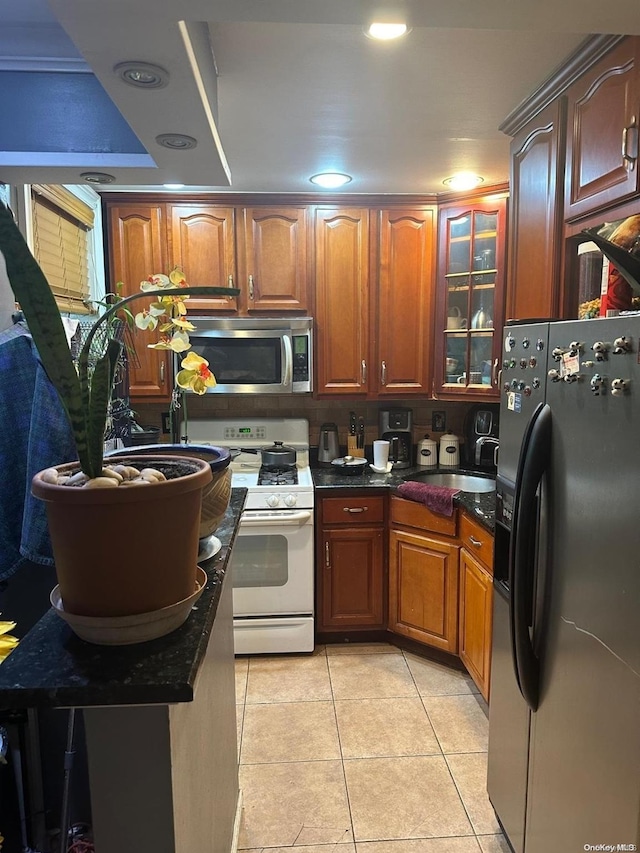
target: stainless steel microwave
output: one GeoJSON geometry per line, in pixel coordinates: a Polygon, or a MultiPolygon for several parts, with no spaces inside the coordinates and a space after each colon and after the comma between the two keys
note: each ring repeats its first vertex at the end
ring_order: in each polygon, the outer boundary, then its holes
{"type": "MultiPolygon", "coordinates": [[[[260,318],[188,317],[197,328],[189,334],[193,351],[207,360],[217,382],[216,387],[207,389],[207,393],[232,394],[283,394],[312,392],[313,388],[313,319],[308,317],[260,318]]],[[[184,354],[174,357],[174,370],[178,371],[184,354]]]]}

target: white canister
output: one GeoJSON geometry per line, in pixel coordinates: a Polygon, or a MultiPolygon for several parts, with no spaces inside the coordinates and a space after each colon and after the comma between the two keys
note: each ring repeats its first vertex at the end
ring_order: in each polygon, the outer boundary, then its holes
{"type": "Polygon", "coordinates": [[[447,433],[440,438],[439,455],[439,464],[442,466],[459,466],[459,439],[455,434],[447,433]]]}
{"type": "Polygon", "coordinates": [[[426,433],[424,437],[418,444],[417,453],[417,465],[427,467],[437,467],[437,442],[429,437],[426,433]]]}

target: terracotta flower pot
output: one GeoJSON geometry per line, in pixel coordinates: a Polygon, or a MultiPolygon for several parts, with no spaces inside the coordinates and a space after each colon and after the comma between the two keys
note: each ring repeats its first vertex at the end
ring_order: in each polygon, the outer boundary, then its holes
{"type": "MultiPolygon", "coordinates": [[[[149,455],[132,457],[129,463],[139,468],[152,467],[162,470],[168,480],[143,486],[87,489],[48,484],[42,481],[41,472],[33,478],[32,493],[46,502],[47,514],[61,596],[65,609],[71,613],[87,616],[122,616],[150,612],[171,605],[188,597],[195,591],[202,490],[212,479],[211,468],[205,460],[185,456],[175,457],[149,455]]],[[[78,470],[77,462],[57,467],[60,472],[78,470]]]]}
{"type": "Polygon", "coordinates": [[[157,454],[195,457],[207,461],[211,467],[212,479],[203,489],[199,536],[201,540],[214,534],[222,520],[229,504],[231,493],[231,471],[229,467],[231,460],[231,454],[229,449],[212,445],[194,444],[160,444],[156,446],[142,446],[135,448],[120,449],[112,451],[107,456],[108,460],[114,462],[142,455],[157,454]]]}

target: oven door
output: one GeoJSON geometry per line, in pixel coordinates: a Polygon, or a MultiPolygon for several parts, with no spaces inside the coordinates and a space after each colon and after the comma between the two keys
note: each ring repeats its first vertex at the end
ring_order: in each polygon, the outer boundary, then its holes
{"type": "Polygon", "coordinates": [[[243,512],[232,554],[232,572],[234,617],[270,616],[313,614],[313,582],[314,560],[313,511],[309,509],[293,510],[243,512]]]}

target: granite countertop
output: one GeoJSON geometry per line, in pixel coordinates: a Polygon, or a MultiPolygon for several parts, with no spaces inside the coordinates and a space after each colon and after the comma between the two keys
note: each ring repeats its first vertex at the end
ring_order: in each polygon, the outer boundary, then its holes
{"type": "Polygon", "coordinates": [[[208,574],[208,582],[190,617],[180,628],[164,637],[144,643],[128,646],[100,646],[87,643],[74,635],[68,625],[51,610],[34,626],[0,667],[0,708],[57,707],[81,707],[106,705],[159,704],[193,701],[195,681],[215,619],[223,581],[247,490],[233,488],[229,508],[215,534],[223,546],[218,554],[201,564],[208,574]]]}
{"type": "MultiPolygon", "coordinates": [[[[353,489],[394,490],[412,475],[425,472],[426,468],[419,466],[393,470],[388,474],[377,474],[368,465],[364,470],[353,475],[332,470],[329,466],[312,465],[312,474],[315,489],[321,494],[323,490],[348,488],[353,489]]],[[[463,509],[493,534],[495,524],[495,492],[483,493],[461,492],[454,497],[454,504],[463,509]]],[[[436,471],[478,473],[462,468],[443,467],[429,470],[436,471]]]]}

